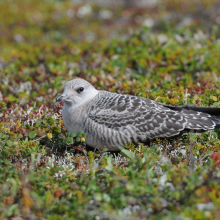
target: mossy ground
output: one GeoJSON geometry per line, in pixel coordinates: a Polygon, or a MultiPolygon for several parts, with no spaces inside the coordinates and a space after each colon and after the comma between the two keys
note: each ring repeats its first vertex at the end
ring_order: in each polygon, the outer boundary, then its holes
{"type": "Polygon", "coordinates": [[[218,27],[220,23],[219,1],[194,0],[180,1],[166,0],[142,7],[124,7],[127,5],[98,5],[94,3],[77,5],[70,1],[41,1],[10,0],[0,2],[0,165],[0,219],[171,219],[220,219],[220,171],[219,167],[220,151],[220,131],[216,130],[198,134],[188,134],[172,139],[155,139],[150,146],[128,144],[121,153],[93,152],[85,146],[85,137],[83,133],[71,134],[66,131],[61,117],[62,103],[55,103],[56,96],[61,93],[64,84],[75,77],[81,77],[89,81],[97,88],[119,93],[135,95],[152,99],[172,105],[181,105],[190,103],[202,106],[220,107],[220,31],[218,27]]]}

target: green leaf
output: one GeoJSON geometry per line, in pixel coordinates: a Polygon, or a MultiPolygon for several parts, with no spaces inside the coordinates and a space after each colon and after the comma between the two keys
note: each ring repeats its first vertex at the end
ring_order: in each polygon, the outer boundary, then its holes
{"type": "Polygon", "coordinates": [[[14,146],[17,146],[18,144],[17,140],[16,142],[15,140],[13,143],[14,146]]]}
{"type": "Polygon", "coordinates": [[[112,164],[112,156],[109,156],[107,159],[107,163],[108,165],[104,168],[107,170],[111,172],[115,171],[114,170],[114,168],[112,164]]]}
{"type": "Polygon", "coordinates": [[[70,132],[68,132],[64,135],[67,137],[71,136],[70,135],[70,132]]]}
{"type": "Polygon", "coordinates": [[[41,123],[38,119],[36,122],[37,125],[40,125],[41,123]]]}
{"type": "Polygon", "coordinates": [[[6,143],[10,148],[13,144],[11,140],[7,140],[6,143]]]}
{"type": "Polygon", "coordinates": [[[132,160],[134,159],[134,155],[128,150],[125,149],[121,147],[118,148],[120,149],[122,154],[126,157],[132,160]]]}
{"type": "Polygon", "coordinates": [[[59,138],[63,138],[63,134],[59,134],[58,136],[59,138]]]}
{"type": "Polygon", "coordinates": [[[76,137],[76,133],[71,133],[71,137],[76,137]]]}
{"type": "Polygon", "coordinates": [[[95,195],[94,196],[97,201],[101,201],[102,199],[102,194],[100,193],[95,193],[95,195]]]}
{"type": "Polygon", "coordinates": [[[135,187],[133,183],[129,182],[126,184],[126,186],[127,190],[132,191],[135,187]]]}
{"type": "Polygon", "coordinates": [[[49,117],[47,123],[48,121],[48,124],[52,125],[54,121],[52,117],[49,117]]]}
{"type": "Polygon", "coordinates": [[[18,134],[18,138],[20,139],[24,136],[22,134],[18,134]]]}
{"type": "Polygon", "coordinates": [[[7,150],[3,150],[1,153],[2,157],[6,159],[7,157],[8,159],[8,151],[7,150]]]}
{"type": "Polygon", "coordinates": [[[78,137],[76,139],[77,142],[80,142],[81,139],[78,137]]]}
{"type": "Polygon", "coordinates": [[[211,99],[216,102],[218,100],[216,96],[210,96],[210,100],[211,99]]]}
{"type": "Polygon", "coordinates": [[[69,142],[65,139],[63,139],[62,143],[65,145],[69,142]]]}
{"type": "Polygon", "coordinates": [[[77,131],[79,132],[76,134],[80,135],[84,133],[82,131],[77,131]]]}
{"type": "Polygon", "coordinates": [[[55,119],[54,121],[55,123],[59,123],[60,120],[59,119],[55,119]]]}
{"type": "Polygon", "coordinates": [[[11,216],[17,213],[18,211],[18,204],[14,204],[12,205],[7,209],[5,213],[7,216],[11,216]]]}
{"type": "Polygon", "coordinates": [[[103,198],[106,202],[110,202],[111,198],[107,193],[105,193],[103,194],[103,198]]]}
{"type": "Polygon", "coordinates": [[[29,136],[30,139],[36,138],[34,137],[38,134],[36,132],[32,131],[31,131],[28,136],[29,136]]]}

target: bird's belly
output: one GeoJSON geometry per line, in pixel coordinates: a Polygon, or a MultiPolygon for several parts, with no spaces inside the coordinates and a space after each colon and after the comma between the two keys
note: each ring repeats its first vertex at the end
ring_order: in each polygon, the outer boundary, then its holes
{"type": "Polygon", "coordinates": [[[76,123],[72,123],[66,122],[66,124],[64,120],[64,124],[68,131],[68,132],[72,133],[76,133],[80,130],[80,126],[76,123]]]}
{"type": "Polygon", "coordinates": [[[109,149],[107,150],[110,151],[116,151],[121,150],[117,147],[121,146],[122,147],[126,144],[131,142],[131,139],[129,134],[124,134],[119,131],[117,131],[110,129],[107,132],[107,128],[105,129],[100,129],[100,127],[96,127],[96,129],[93,129],[89,131],[91,132],[86,132],[86,129],[81,129],[84,131],[86,138],[86,144],[90,146],[91,147],[96,148],[101,150],[105,148],[109,149]]]}

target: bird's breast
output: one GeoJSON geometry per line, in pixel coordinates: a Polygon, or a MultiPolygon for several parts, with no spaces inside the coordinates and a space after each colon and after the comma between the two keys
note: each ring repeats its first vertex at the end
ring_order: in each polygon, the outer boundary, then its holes
{"type": "Polygon", "coordinates": [[[82,121],[81,112],[76,109],[68,107],[64,105],[62,113],[62,117],[63,117],[64,124],[68,131],[72,133],[77,133],[80,129],[81,131],[81,127],[82,121]]]}

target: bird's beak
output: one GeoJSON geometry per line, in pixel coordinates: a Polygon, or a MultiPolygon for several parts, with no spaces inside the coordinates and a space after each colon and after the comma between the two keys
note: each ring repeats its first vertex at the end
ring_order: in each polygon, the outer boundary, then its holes
{"type": "Polygon", "coordinates": [[[65,98],[66,94],[61,94],[63,95],[59,95],[56,99],[56,103],[57,102],[64,100],[64,96],[65,98]]]}

